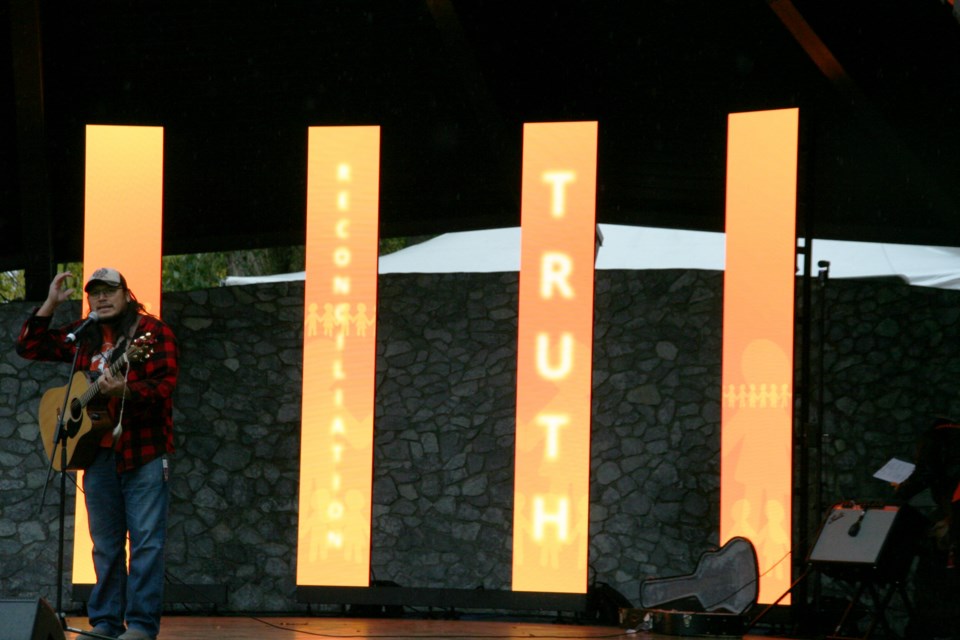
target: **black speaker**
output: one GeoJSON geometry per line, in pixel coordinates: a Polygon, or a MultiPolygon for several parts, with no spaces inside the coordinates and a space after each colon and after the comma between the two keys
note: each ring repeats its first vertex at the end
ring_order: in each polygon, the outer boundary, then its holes
{"type": "Polygon", "coordinates": [[[45,600],[41,598],[22,600],[0,599],[0,640],[65,640],[64,630],[55,612],[45,600]]]}
{"type": "Polygon", "coordinates": [[[587,599],[587,608],[585,612],[585,619],[603,626],[619,626],[621,622],[622,612],[630,609],[634,606],[627,598],[613,587],[604,582],[596,582],[588,588],[587,599]]]}

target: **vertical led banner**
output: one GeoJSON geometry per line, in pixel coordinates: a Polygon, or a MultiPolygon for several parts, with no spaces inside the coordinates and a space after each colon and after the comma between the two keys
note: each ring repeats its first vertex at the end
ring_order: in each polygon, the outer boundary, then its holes
{"type": "Polygon", "coordinates": [[[792,455],[793,373],[796,187],[799,111],[795,109],[729,114],[726,209],[726,257],[723,317],[721,476],[721,543],[737,535],[750,539],[756,548],[762,577],[759,598],[762,603],[774,602],[790,585],[792,455]]]}
{"type": "Polygon", "coordinates": [[[595,211],[596,191],[597,122],[526,124],[524,128],[521,220],[522,238],[519,307],[516,439],[512,590],[570,593],[586,593],[587,574],[594,268],[596,231],[595,211]]]}
{"type": "Polygon", "coordinates": [[[297,575],[298,586],[369,586],[378,258],[379,127],[365,127],[310,127],[308,134],[307,232],[304,310],[303,375],[297,575]]]}
{"type": "MultiPolygon", "coordinates": [[[[160,315],[162,264],[162,212],[164,131],[162,127],[87,125],[86,133],[83,274],[76,284],[80,288],[96,268],[107,266],[118,269],[124,276],[132,292],[151,314],[160,315]]],[[[95,575],[92,563],[92,543],[89,537],[87,512],[79,493],[76,509],[72,580],[74,584],[95,584],[95,575]]],[[[89,311],[84,299],[84,315],[89,311]]],[[[82,486],[82,471],[77,482],[82,486]]]]}

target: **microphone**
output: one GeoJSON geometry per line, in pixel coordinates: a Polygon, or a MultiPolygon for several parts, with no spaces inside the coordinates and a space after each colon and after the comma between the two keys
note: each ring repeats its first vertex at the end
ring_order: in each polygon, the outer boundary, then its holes
{"type": "Polygon", "coordinates": [[[99,319],[99,314],[95,311],[91,311],[85,320],[72,332],[67,335],[65,339],[67,343],[74,343],[77,339],[77,335],[80,333],[91,324],[97,323],[99,319]]]}
{"type": "Polygon", "coordinates": [[[861,512],[858,518],[849,528],[847,532],[848,536],[852,537],[856,537],[860,532],[861,528],[861,524],[864,518],[866,513],[866,509],[861,511],[861,512]]]}

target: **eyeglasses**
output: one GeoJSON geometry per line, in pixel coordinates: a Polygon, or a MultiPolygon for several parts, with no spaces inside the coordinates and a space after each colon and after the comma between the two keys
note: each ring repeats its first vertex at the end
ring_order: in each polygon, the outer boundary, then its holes
{"type": "Polygon", "coordinates": [[[100,297],[109,297],[122,289],[119,287],[93,287],[88,292],[88,297],[92,299],[100,297]]]}

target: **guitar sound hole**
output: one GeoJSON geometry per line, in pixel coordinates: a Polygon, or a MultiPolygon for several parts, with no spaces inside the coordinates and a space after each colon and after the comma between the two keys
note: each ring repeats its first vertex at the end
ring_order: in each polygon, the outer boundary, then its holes
{"type": "Polygon", "coordinates": [[[79,431],[82,421],[82,416],[83,408],[78,399],[74,399],[71,401],[66,430],[68,437],[74,437],[79,431]]]}

